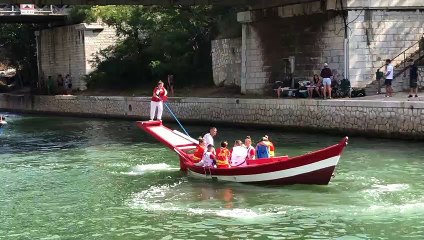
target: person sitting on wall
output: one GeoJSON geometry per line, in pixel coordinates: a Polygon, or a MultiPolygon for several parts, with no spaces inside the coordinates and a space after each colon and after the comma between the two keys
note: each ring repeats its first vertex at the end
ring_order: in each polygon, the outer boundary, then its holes
{"type": "Polygon", "coordinates": [[[281,81],[275,81],[272,88],[273,88],[274,91],[276,91],[278,99],[279,97],[280,99],[280,96],[283,90],[282,91],[283,86],[283,82],[281,81]]]}
{"type": "Polygon", "coordinates": [[[311,98],[313,97],[314,89],[315,91],[320,98],[321,96],[321,88],[322,84],[318,74],[314,74],[312,81],[311,81],[309,86],[307,87],[308,91],[308,97],[311,98]]]}

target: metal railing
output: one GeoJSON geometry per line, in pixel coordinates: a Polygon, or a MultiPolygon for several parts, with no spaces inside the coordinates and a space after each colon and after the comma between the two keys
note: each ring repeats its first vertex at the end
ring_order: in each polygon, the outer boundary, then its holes
{"type": "MultiPolygon", "coordinates": [[[[35,6],[34,10],[34,14],[30,14],[33,15],[67,15],[70,9],[68,5],[44,5],[42,6],[35,6]]],[[[14,5],[0,4],[0,15],[21,15],[21,11],[19,7],[19,5],[14,5]]]]}
{"type": "MultiPolygon", "coordinates": [[[[398,72],[394,74],[394,78],[398,77],[398,76],[403,73],[407,73],[405,71],[410,67],[408,66],[407,65],[407,60],[409,59],[413,59],[416,54],[418,54],[418,58],[414,60],[414,62],[420,60],[424,57],[424,55],[422,55],[422,48],[424,41],[424,36],[422,36],[420,40],[416,42],[390,60],[393,62],[397,62],[399,63],[394,66],[396,68],[403,64],[403,68],[398,72]],[[410,50],[414,48],[415,46],[417,49],[412,51],[410,50]]],[[[383,64],[382,66],[377,69],[377,71],[383,72],[381,71],[386,65],[387,64],[383,64]]]]}

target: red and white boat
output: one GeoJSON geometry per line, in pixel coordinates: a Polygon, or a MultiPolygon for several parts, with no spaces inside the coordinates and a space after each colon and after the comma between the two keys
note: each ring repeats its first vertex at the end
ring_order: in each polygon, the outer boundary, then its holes
{"type": "Polygon", "coordinates": [[[198,143],[196,140],[176,130],[172,130],[162,125],[162,121],[138,121],[137,126],[145,131],[176,152],[179,156],[181,170],[186,171],[188,175],[196,178],[245,183],[258,184],[284,185],[293,184],[315,184],[324,185],[328,184],[332,177],[336,166],[344,149],[348,142],[348,137],[343,138],[339,143],[317,151],[294,157],[282,156],[264,159],[248,160],[247,166],[227,168],[219,168],[195,166],[192,160],[192,153],[198,143]]]}

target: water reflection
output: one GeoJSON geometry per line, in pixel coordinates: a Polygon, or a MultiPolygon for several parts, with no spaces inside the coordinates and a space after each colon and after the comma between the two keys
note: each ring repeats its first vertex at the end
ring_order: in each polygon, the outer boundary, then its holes
{"type": "Polygon", "coordinates": [[[234,195],[233,191],[234,190],[229,187],[218,188],[213,185],[209,184],[208,186],[202,186],[199,188],[201,193],[199,195],[201,200],[206,201],[212,200],[216,200],[220,201],[223,205],[224,209],[225,208],[231,209],[234,208],[234,195]]]}

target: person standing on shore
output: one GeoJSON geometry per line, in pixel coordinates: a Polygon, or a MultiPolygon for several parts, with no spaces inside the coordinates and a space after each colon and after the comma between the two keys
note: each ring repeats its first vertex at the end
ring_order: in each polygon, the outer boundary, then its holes
{"type": "Polygon", "coordinates": [[[329,68],[327,63],[324,63],[324,67],[321,71],[321,72],[320,76],[322,77],[323,91],[323,96],[325,100],[327,98],[327,94],[326,93],[328,92],[329,99],[331,99],[331,90],[332,92],[331,85],[332,79],[331,79],[333,75],[331,69],[329,68]]]}
{"type": "Polygon", "coordinates": [[[410,64],[410,92],[408,98],[410,98],[412,97],[414,92],[415,92],[415,97],[418,97],[417,92],[418,94],[418,68],[415,63],[411,59],[410,64]]]}
{"type": "Polygon", "coordinates": [[[386,93],[385,97],[392,97],[393,91],[392,87],[393,75],[394,75],[393,73],[394,69],[390,59],[387,59],[386,62],[385,85],[386,93]]]}
{"type": "Polygon", "coordinates": [[[154,88],[153,93],[151,100],[150,119],[150,121],[153,121],[155,116],[156,108],[157,110],[157,120],[161,120],[162,119],[163,107],[163,101],[166,101],[167,95],[167,91],[164,87],[164,83],[161,81],[159,81],[157,87],[154,88]]]}
{"type": "Polygon", "coordinates": [[[167,80],[167,88],[170,92],[171,96],[174,96],[174,75],[170,74],[169,73],[167,80]]]}

